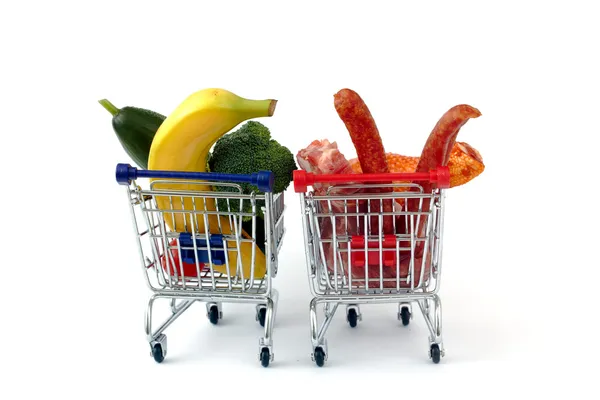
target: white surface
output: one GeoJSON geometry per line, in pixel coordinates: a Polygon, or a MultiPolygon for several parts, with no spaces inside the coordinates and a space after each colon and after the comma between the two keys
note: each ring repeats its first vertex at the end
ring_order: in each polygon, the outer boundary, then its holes
{"type": "Polygon", "coordinates": [[[596,178],[599,93],[597,42],[600,32],[591,3],[563,2],[563,6],[505,1],[492,8],[479,2],[443,4],[416,2],[392,8],[389,2],[246,2],[172,2],[149,6],[148,2],[55,2],[3,2],[0,13],[3,58],[0,79],[3,184],[2,289],[2,398],[38,397],[101,398],[118,395],[159,398],[225,394],[287,396],[373,395],[422,396],[426,393],[484,398],[517,394],[573,394],[589,398],[597,350],[598,300],[594,293],[598,278],[596,178]],[[287,235],[276,285],[281,295],[274,339],[276,361],[264,370],[256,359],[260,332],[251,306],[225,305],[222,325],[210,326],[199,303],[167,331],[170,352],[162,366],[151,360],[143,331],[143,314],[149,293],[142,281],[123,188],[114,183],[115,163],[129,160],[111,130],[110,117],[96,101],[106,97],[118,106],[135,105],[167,114],[193,90],[222,86],[248,98],[279,98],[276,115],[265,122],[278,140],[295,152],[317,138],[336,140],[347,157],[355,155],[348,135],[333,107],[333,94],[345,86],[356,90],[371,108],[387,150],[417,156],[433,125],[448,108],[463,102],[477,107],[484,115],[468,122],[457,137],[481,151],[487,169],[477,180],[448,192],[442,295],[446,356],[438,366],[427,360],[427,328],[418,313],[407,330],[396,319],[396,306],[363,307],[364,321],[351,331],[340,312],[328,333],[330,359],[322,370],[309,361],[308,292],[296,195],[287,192],[287,235]]]}

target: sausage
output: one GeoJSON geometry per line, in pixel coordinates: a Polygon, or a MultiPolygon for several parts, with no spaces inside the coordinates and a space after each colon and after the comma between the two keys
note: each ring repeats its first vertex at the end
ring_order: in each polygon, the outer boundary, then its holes
{"type": "Polygon", "coordinates": [[[422,151],[416,172],[426,172],[439,166],[446,166],[448,162],[459,131],[466,122],[471,118],[476,118],[482,115],[480,111],[473,107],[465,104],[461,104],[453,107],[444,114],[437,123],[430,134],[422,151]]]}
{"type": "MultiPolygon", "coordinates": [[[[353,90],[345,88],[337,92],[334,96],[334,104],[336,111],[348,130],[355,148],[363,173],[389,173],[385,151],[376,123],[367,106],[360,96],[353,90]]],[[[383,221],[383,234],[394,234],[393,216],[384,216],[383,221]]],[[[379,218],[375,216],[371,218],[371,234],[379,236],[379,218]]],[[[382,202],[384,212],[393,212],[393,200],[386,200],[382,202]]],[[[372,201],[370,205],[372,213],[378,213],[381,209],[379,201],[372,201]]],[[[391,192],[392,188],[372,188],[368,192],[375,193],[391,192]]]]}
{"type": "Polygon", "coordinates": [[[388,170],[384,147],[375,122],[367,106],[359,95],[354,91],[350,89],[343,89],[334,95],[334,105],[336,110],[349,132],[353,143],[356,149],[361,168],[364,173],[387,173],[388,170]]]}
{"type": "MultiPolygon", "coordinates": [[[[442,166],[447,166],[459,131],[469,119],[482,116],[479,110],[469,105],[461,104],[451,108],[440,118],[430,134],[423,148],[416,170],[416,172],[428,172],[432,169],[442,166]]],[[[409,199],[407,206],[407,211],[411,212],[415,212],[419,211],[419,199],[409,199]]],[[[417,231],[418,237],[423,237],[425,233],[424,231],[426,218],[421,218],[417,231]]],[[[433,185],[427,182],[415,182],[422,186],[425,194],[430,193],[434,189],[433,185]]],[[[429,198],[422,201],[422,211],[429,211],[429,198]]],[[[417,255],[423,251],[423,242],[420,242],[416,249],[417,255]]],[[[409,231],[407,226],[403,231],[409,231]]]]}

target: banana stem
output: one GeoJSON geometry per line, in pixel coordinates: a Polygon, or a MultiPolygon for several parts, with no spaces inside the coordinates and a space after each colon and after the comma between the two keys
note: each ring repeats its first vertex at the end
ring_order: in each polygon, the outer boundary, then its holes
{"type": "Polygon", "coordinates": [[[273,116],[274,113],[276,108],[277,102],[277,100],[271,100],[271,101],[268,112],[268,116],[273,116]]]}
{"type": "Polygon", "coordinates": [[[119,109],[106,99],[101,99],[103,100],[99,100],[99,103],[108,111],[114,116],[119,112],[119,109]]]}

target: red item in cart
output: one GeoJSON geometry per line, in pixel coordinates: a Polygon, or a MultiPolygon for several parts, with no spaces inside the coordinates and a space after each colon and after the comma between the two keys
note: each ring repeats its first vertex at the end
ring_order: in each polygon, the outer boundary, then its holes
{"type": "MultiPolygon", "coordinates": [[[[458,134],[460,130],[466,123],[469,119],[481,117],[481,112],[477,109],[469,105],[461,104],[453,107],[446,111],[438,121],[432,130],[423,148],[416,170],[416,172],[426,172],[439,167],[443,167],[447,166],[458,134]]],[[[421,205],[417,199],[409,199],[406,206],[407,211],[412,212],[418,211],[420,206],[422,211],[429,211],[430,207],[429,200],[425,199],[421,205]]],[[[423,236],[425,233],[425,221],[421,219],[421,223],[416,228],[416,236],[423,236]]],[[[434,184],[429,182],[423,182],[421,185],[424,193],[429,193],[434,189],[434,184]]],[[[397,218],[397,224],[403,233],[409,233],[410,227],[406,227],[402,218],[397,218]]],[[[422,254],[424,248],[421,242],[416,249],[417,254],[422,254]]]]}
{"type": "MultiPolygon", "coordinates": [[[[385,151],[376,123],[363,99],[353,90],[345,88],[334,95],[334,104],[336,111],[348,130],[357,153],[360,164],[364,173],[389,173],[385,151]]],[[[392,212],[394,207],[392,199],[383,200],[381,205],[378,200],[370,204],[370,208],[375,215],[380,211],[383,204],[383,212],[392,212]]],[[[383,234],[394,234],[392,216],[383,216],[383,234]]],[[[371,234],[375,235],[379,234],[378,217],[371,216],[371,234]]],[[[369,188],[367,192],[378,193],[391,192],[393,188],[387,187],[369,188]]],[[[390,183],[385,181],[377,183],[390,183]]]]}
{"type": "MultiPolygon", "coordinates": [[[[294,171],[294,185],[297,192],[306,191],[308,185],[315,188],[315,195],[326,195],[325,188],[339,184],[347,184],[352,182],[352,169],[350,164],[334,145],[326,140],[322,141],[313,141],[307,148],[300,151],[297,155],[298,163],[303,170],[294,171]],[[331,174],[323,181],[318,181],[322,174],[331,174]],[[325,172],[330,170],[347,172],[325,172]],[[304,172],[309,170],[312,174],[304,172]]],[[[377,263],[373,265],[369,256],[367,261],[355,258],[356,264],[352,262],[352,274],[353,284],[364,285],[365,268],[368,268],[368,278],[374,280],[369,283],[369,288],[376,288],[380,286],[380,269],[384,279],[391,279],[383,282],[383,288],[397,287],[396,278],[397,274],[396,259],[391,266],[389,260],[380,268],[377,254],[377,263]]],[[[332,239],[334,232],[334,222],[336,236],[360,236],[364,235],[363,219],[349,218],[341,216],[319,218],[319,227],[321,239],[332,239]]],[[[351,200],[351,194],[359,192],[356,188],[348,188],[338,190],[334,189],[332,193],[345,195],[346,200],[331,201],[331,211],[336,214],[347,212],[366,212],[366,202],[362,201],[351,200]]],[[[408,284],[404,279],[409,275],[410,265],[410,251],[403,249],[400,253],[399,273],[403,279],[401,287],[419,286],[423,260],[422,256],[414,259],[414,279],[408,284]]],[[[403,179],[429,179],[440,182],[443,188],[449,186],[449,175],[447,170],[443,169],[420,174],[416,173],[402,175],[403,179]]],[[[323,254],[326,259],[321,260],[327,267],[329,271],[333,273],[335,252],[332,243],[324,242],[323,247],[323,254]]],[[[343,265],[338,265],[338,274],[342,271],[348,271],[348,258],[343,256],[337,259],[343,265]]],[[[430,253],[428,253],[423,274],[426,281],[429,277],[430,253]]],[[[347,253],[348,243],[340,242],[336,244],[340,253],[347,253]]],[[[328,201],[320,200],[320,212],[329,212],[328,201]]],[[[385,179],[382,175],[370,174],[371,181],[385,179]]],[[[369,175],[362,175],[355,174],[357,182],[365,180],[369,175]]],[[[390,238],[395,235],[389,235],[386,244],[390,245],[390,238]]],[[[373,251],[378,254],[378,250],[373,251]]],[[[362,245],[364,250],[364,241],[362,245]]]]}
{"type": "MultiPolygon", "coordinates": [[[[330,142],[326,139],[322,140],[315,140],[309,144],[306,148],[299,151],[296,157],[298,164],[303,170],[317,174],[352,174],[353,170],[349,162],[339,150],[336,142],[330,142]]],[[[313,186],[317,190],[322,190],[324,195],[326,189],[331,185],[325,184],[317,184],[313,186]]],[[[347,191],[348,192],[354,192],[357,190],[347,191]]]]}
{"type": "MultiPolygon", "coordinates": [[[[170,252],[171,256],[168,261],[164,259],[166,255],[162,255],[160,259],[163,270],[172,277],[181,277],[181,267],[183,267],[183,275],[187,278],[194,278],[198,277],[196,265],[195,263],[188,263],[184,261],[180,263],[179,252],[177,248],[177,239],[175,239],[170,242],[170,252]]],[[[207,270],[208,266],[203,263],[199,263],[200,273],[207,270]]]]}
{"type": "Polygon", "coordinates": [[[338,115],[345,125],[348,130],[362,168],[364,173],[384,173],[389,172],[384,147],[375,122],[367,106],[360,96],[354,91],[350,89],[343,89],[334,95],[334,105],[338,115]]]}
{"type": "MultiPolygon", "coordinates": [[[[365,237],[356,235],[351,238],[350,246],[351,250],[351,262],[353,267],[365,267],[365,237]]],[[[396,246],[395,235],[383,235],[381,245],[382,249],[390,249],[393,251],[382,251],[381,256],[382,264],[386,267],[391,267],[396,265],[396,254],[395,250],[396,246]]],[[[367,249],[376,249],[374,250],[367,250],[367,264],[372,267],[373,266],[378,267],[380,264],[379,240],[367,241],[367,249]]]]}

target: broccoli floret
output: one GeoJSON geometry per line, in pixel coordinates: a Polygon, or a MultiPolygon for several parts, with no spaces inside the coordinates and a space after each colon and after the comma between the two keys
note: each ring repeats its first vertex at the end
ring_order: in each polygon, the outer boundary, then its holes
{"type": "MultiPolygon", "coordinates": [[[[279,193],[285,191],[293,179],[293,171],[297,169],[293,155],[288,148],[279,144],[276,140],[272,139],[270,131],[266,126],[256,121],[247,121],[238,129],[221,137],[215,144],[208,160],[208,165],[211,172],[252,174],[262,170],[272,171],[274,175],[274,193],[279,193]]],[[[261,193],[256,187],[250,184],[240,184],[244,193],[248,195],[252,192],[261,193]]],[[[239,210],[239,201],[230,199],[231,210],[239,210]]],[[[226,200],[218,200],[219,210],[227,210],[226,200]]],[[[252,212],[250,201],[244,201],[244,212],[252,212]]],[[[232,188],[217,186],[215,190],[226,191],[236,191],[232,188]]],[[[260,217],[263,216],[260,207],[264,206],[264,202],[257,202],[260,217]]]]}

